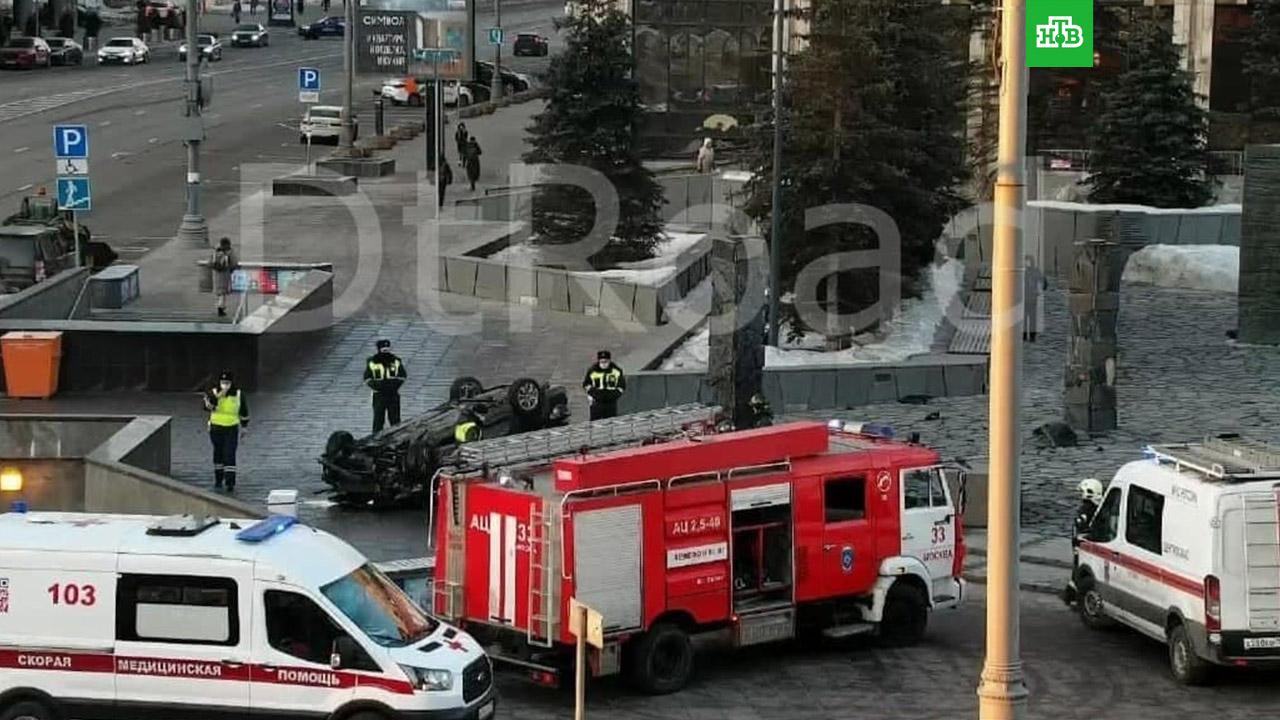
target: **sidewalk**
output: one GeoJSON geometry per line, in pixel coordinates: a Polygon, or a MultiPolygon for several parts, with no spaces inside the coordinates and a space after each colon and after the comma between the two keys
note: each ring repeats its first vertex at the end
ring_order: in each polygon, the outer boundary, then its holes
{"type": "MultiPolygon", "coordinates": [[[[1064,589],[1070,577],[1072,565],[1072,550],[1069,537],[1065,535],[1047,534],[1023,531],[1021,535],[1020,550],[1019,581],[1020,590],[1057,595],[1064,589]]],[[[987,531],[983,529],[966,529],[964,537],[968,552],[964,574],[965,579],[972,583],[987,584],[987,531]]]]}

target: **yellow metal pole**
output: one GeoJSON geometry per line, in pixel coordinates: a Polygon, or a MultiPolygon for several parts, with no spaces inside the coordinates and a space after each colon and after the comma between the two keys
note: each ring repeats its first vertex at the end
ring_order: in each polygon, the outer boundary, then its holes
{"type": "Polygon", "coordinates": [[[575,694],[575,720],[584,720],[585,710],[586,655],[586,641],[588,608],[584,605],[579,605],[577,609],[579,614],[579,629],[576,640],[576,656],[575,671],[576,675],[575,694]]]}
{"type": "Polygon", "coordinates": [[[979,690],[979,720],[1019,720],[1024,717],[1028,694],[1023,679],[1020,657],[1019,569],[1018,564],[1020,525],[1019,415],[1023,309],[1022,218],[1025,201],[1026,86],[1025,29],[1026,0],[1003,0],[1001,35],[1002,59],[999,114],[998,165],[994,212],[990,381],[988,549],[986,627],[986,652],[979,690]]]}

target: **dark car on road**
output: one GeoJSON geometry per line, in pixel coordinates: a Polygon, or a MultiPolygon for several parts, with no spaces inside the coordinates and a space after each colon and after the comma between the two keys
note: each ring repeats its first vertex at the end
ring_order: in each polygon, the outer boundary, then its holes
{"type": "Polygon", "coordinates": [[[461,417],[469,412],[477,417],[485,439],[563,425],[569,420],[568,396],[564,388],[528,378],[519,378],[509,384],[486,388],[474,377],[460,377],[452,383],[448,401],[400,424],[358,439],[345,430],[332,433],[320,459],[323,480],[329,487],[335,500],[342,505],[386,507],[411,498],[420,498],[438,469],[456,464],[458,447],[455,441],[455,428],[461,417]]]}
{"type": "Polygon", "coordinates": [[[70,38],[62,38],[56,37],[46,39],[50,49],[51,64],[58,65],[82,65],[84,55],[82,46],[70,38]]]}
{"type": "MultiPolygon", "coordinates": [[[[531,83],[527,75],[515,72],[503,67],[500,72],[504,91],[509,93],[528,91],[531,83]]],[[[486,87],[492,87],[494,64],[486,61],[478,61],[475,65],[476,82],[486,87]]]]}
{"type": "Polygon", "coordinates": [[[260,24],[254,23],[237,25],[231,36],[231,46],[236,47],[248,46],[257,47],[265,47],[269,45],[269,31],[260,24]]]}
{"type": "Polygon", "coordinates": [[[149,0],[142,5],[142,11],[146,17],[151,17],[152,27],[157,29],[162,28],[185,29],[185,11],[171,0],[149,0]]]}
{"type": "Polygon", "coordinates": [[[47,67],[52,63],[49,45],[42,38],[28,37],[16,37],[10,39],[8,43],[0,48],[0,67],[7,68],[26,68],[47,67]]]}
{"type": "Polygon", "coordinates": [[[514,44],[513,51],[516,56],[545,56],[549,54],[549,43],[547,38],[537,33],[519,33],[516,37],[514,44]]]}
{"type": "Polygon", "coordinates": [[[345,24],[344,19],[340,17],[327,16],[306,25],[299,26],[297,33],[305,39],[317,39],[328,36],[337,37],[343,36],[345,24]]]}

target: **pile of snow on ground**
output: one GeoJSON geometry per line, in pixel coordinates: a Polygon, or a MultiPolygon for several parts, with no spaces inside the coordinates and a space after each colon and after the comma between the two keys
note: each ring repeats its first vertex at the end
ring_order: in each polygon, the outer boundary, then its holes
{"type": "MultiPolygon", "coordinates": [[[[896,316],[884,325],[885,336],[882,342],[834,352],[822,352],[823,338],[821,334],[810,332],[781,348],[766,347],[766,367],[793,367],[811,365],[840,365],[896,362],[930,351],[934,336],[948,306],[960,290],[963,276],[963,264],[956,260],[948,259],[943,263],[931,266],[927,271],[926,289],[920,298],[904,300],[896,316]]],[[[690,337],[663,362],[662,370],[704,369],[708,363],[710,328],[704,327],[690,337]]]]}
{"type": "MultiPolygon", "coordinates": [[[[654,257],[638,261],[620,263],[614,268],[590,274],[607,279],[622,281],[644,286],[654,287],[660,286],[679,272],[678,261],[682,255],[708,236],[702,233],[689,233],[668,231],[655,248],[654,257]]],[[[520,267],[535,267],[542,264],[546,258],[554,263],[558,246],[539,246],[529,241],[511,245],[488,257],[486,259],[520,267]]]]}
{"type": "Polygon", "coordinates": [[[1238,291],[1239,261],[1239,247],[1220,245],[1150,245],[1133,254],[1127,262],[1122,281],[1163,287],[1233,293],[1238,291]]]}

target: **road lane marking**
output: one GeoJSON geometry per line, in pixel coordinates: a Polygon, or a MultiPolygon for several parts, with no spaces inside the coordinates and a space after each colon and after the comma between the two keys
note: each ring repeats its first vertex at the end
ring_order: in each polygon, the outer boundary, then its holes
{"type": "Polygon", "coordinates": [[[147,140],[148,144],[154,144],[158,142],[158,138],[154,137],[152,137],[147,140]]]}
{"type": "Polygon", "coordinates": [[[34,186],[33,182],[25,185],[18,188],[17,191],[22,192],[30,189],[34,186]]]}
{"type": "Polygon", "coordinates": [[[16,148],[12,151],[16,154],[25,152],[29,150],[30,148],[26,146],[16,148]]]}
{"type": "Polygon", "coordinates": [[[99,123],[100,128],[101,127],[106,127],[111,125],[112,121],[108,120],[104,120],[99,123]]]}
{"type": "Polygon", "coordinates": [[[143,110],[139,109],[141,110],[136,110],[134,113],[135,116],[140,116],[146,114],[146,110],[143,110]]]}

